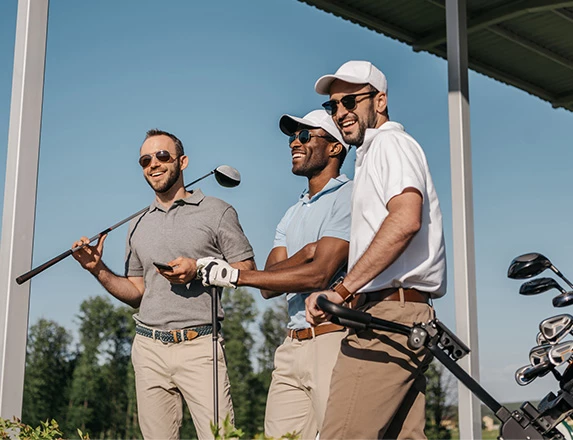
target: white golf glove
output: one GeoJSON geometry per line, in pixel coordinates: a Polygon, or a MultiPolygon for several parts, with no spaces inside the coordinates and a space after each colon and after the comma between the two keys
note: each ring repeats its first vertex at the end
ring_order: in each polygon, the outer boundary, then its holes
{"type": "Polygon", "coordinates": [[[239,270],[232,267],[225,261],[211,257],[204,258],[197,259],[197,272],[202,279],[203,286],[212,286],[236,288],[239,275],[239,270]]]}

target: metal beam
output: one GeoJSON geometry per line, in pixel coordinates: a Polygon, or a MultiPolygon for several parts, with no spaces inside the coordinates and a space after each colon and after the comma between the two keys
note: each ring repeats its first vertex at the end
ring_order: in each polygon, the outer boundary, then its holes
{"type": "Polygon", "coordinates": [[[354,8],[345,4],[340,3],[335,0],[314,0],[310,1],[304,0],[299,0],[309,5],[313,6],[353,22],[367,27],[375,31],[411,44],[417,39],[417,36],[403,29],[384,22],[369,14],[359,12],[354,8]]]}
{"type": "MultiPolygon", "coordinates": [[[[454,287],[457,335],[471,347],[472,352],[460,361],[460,366],[471,376],[479,382],[479,366],[477,320],[475,255],[474,233],[472,171],[469,104],[468,59],[466,23],[466,0],[446,0],[447,51],[448,71],[448,93],[452,202],[454,287]]],[[[458,410],[460,439],[481,439],[481,403],[463,384],[458,383],[458,410]]]]}
{"type": "Polygon", "coordinates": [[[49,0],[19,0],[18,4],[11,103],[6,170],[6,178],[0,251],[0,352],[0,418],[21,417],[26,353],[30,284],[16,285],[15,277],[31,268],[35,213],[37,178],[46,46],[46,38],[49,0]]]}
{"type": "MultiPolygon", "coordinates": [[[[467,23],[467,32],[470,34],[477,31],[522,15],[547,11],[573,6],[573,1],[525,0],[516,0],[485,12],[469,19],[467,23]]],[[[444,28],[440,27],[426,36],[413,43],[414,51],[426,50],[446,42],[446,34],[444,28]]],[[[436,2],[431,3],[436,4],[436,2]]]]}
{"type": "Polygon", "coordinates": [[[567,94],[561,95],[555,98],[551,101],[552,105],[555,108],[568,106],[566,105],[573,103],[573,92],[567,94]]]}
{"type": "Polygon", "coordinates": [[[553,10],[552,13],[568,21],[573,23],[573,13],[568,11],[569,10],[553,10]]]}

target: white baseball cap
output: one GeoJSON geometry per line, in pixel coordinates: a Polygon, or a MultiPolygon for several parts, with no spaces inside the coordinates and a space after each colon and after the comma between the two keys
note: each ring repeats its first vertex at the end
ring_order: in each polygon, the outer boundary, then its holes
{"type": "Polygon", "coordinates": [[[289,136],[301,129],[300,126],[311,128],[321,128],[331,135],[344,146],[348,153],[350,146],[346,143],[345,143],[338,129],[335,125],[330,115],[323,109],[313,110],[302,118],[297,117],[286,114],[281,116],[279,123],[279,127],[283,133],[289,136]]]}
{"type": "Polygon", "coordinates": [[[332,82],[338,79],[348,83],[357,84],[370,84],[380,92],[387,93],[387,81],[385,75],[371,63],[367,61],[348,61],[341,66],[334,75],[325,75],[318,79],[315,85],[315,91],[320,94],[325,95],[329,95],[332,82]]]}

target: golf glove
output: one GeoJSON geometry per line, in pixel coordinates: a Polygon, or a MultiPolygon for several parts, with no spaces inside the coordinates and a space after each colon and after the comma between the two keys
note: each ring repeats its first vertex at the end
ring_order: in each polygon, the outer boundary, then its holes
{"type": "Polygon", "coordinates": [[[203,286],[212,286],[236,288],[239,274],[239,270],[232,267],[225,261],[211,257],[197,259],[197,270],[202,279],[203,286]]]}

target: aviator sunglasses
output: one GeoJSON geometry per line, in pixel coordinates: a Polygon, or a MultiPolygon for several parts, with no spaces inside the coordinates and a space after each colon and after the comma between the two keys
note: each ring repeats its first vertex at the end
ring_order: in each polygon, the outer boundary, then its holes
{"type": "Polygon", "coordinates": [[[329,138],[328,136],[323,136],[312,134],[307,129],[303,129],[298,134],[293,134],[289,136],[289,146],[293,142],[298,138],[301,144],[305,144],[310,141],[311,137],[317,137],[326,139],[330,139],[329,138]]]}
{"type": "Polygon", "coordinates": [[[372,91],[356,94],[350,94],[343,97],[339,100],[331,100],[324,103],[322,105],[329,115],[333,116],[337,113],[338,107],[338,103],[341,103],[347,110],[351,111],[355,109],[357,104],[356,98],[360,96],[364,96],[368,95],[368,98],[371,98],[380,92],[377,91],[372,91]]]}
{"type": "Polygon", "coordinates": [[[139,159],[139,163],[142,168],[145,168],[149,166],[152,160],[154,155],[158,161],[164,163],[171,162],[169,161],[174,160],[180,156],[176,156],[174,159],[169,152],[165,150],[160,150],[150,155],[150,154],[143,155],[139,159]]]}

